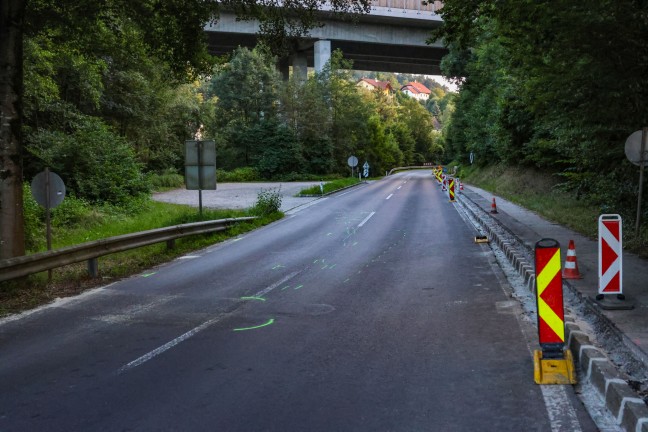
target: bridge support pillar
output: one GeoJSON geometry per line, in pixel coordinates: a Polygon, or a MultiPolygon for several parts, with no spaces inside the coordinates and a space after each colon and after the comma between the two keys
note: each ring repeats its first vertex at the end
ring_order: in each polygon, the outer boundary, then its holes
{"type": "Polygon", "coordinates": [[[316,73],[321,73],[324,68],[325,64],[330,60],[331,54],[331,40],[320,40],[315,42],[314,47],[314,65],[316,73]]]}
{"type": "Polygon", "coordinates": [[[300,82],[307,81],[307,74],[308,70],[307,65],[307,58],[306,53],[302,52],[298,52],[293,55],[292,61],[293,73],[300,82]]]}

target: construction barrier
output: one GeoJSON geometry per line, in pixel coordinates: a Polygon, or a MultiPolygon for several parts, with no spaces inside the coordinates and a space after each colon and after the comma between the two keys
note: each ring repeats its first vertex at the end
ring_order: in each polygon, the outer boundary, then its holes
{"type": "Polygon", "coordinates": [[[623,269],[622,262],[623,258],[622,247],[622,219],[620,215],[616,214],[604,214],[599,217],[598,231],[599,233],[598,247],[599,251],[598,262],[598,294],[595,298],[599,306],[604,309],[613,310],[626,310],[634,308],[634,303],[627,300],[623,292],[623,269]]]}
{"type": "Polygon", "coordinates": [[[492,214],[496,214],[498,213],[497,208],[495,197],[493,197],[492,200],[491,209],[490,213],[492,214]]]}
{"type": "Polygon", "coordinates": [[[536,298],[537,302],[539,343],[542,349],[534,351],[534,379],[537,384],[576,384],[573,360],[570,350],[565,350],[565,330],[560,248],[559,243],[553,239],[542,239],[536,243],[535,250],[536,298]]]}
{"type": "Polygon", "coordinates": [[[453,203],[456,202],[455,195],[455,182],[456,182],[455,178],[451,177],[450,176],[449,181],[448,190],[449,202],[453,203]]]}
{"type": "Polygon", "coordinates": [[[622,219],[619,215],[600,215],[598,229],[599,235],[599,267],[599,294],[622,294],[622,219]]]}

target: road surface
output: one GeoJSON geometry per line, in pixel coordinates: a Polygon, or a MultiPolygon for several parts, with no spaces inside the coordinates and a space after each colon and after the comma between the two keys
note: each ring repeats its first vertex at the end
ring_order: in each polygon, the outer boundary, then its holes
{"type": "Polygon", "coordinates": [[[520,318],[488,246],[473,244],[474,231],[442,193],[427,171],[401,174],[300,206],[279,222],[119,282],[0,324],[0,431],[521,431],[596,430],[569,386],[549,390],[533,384],[532,335],[520,318]]]}

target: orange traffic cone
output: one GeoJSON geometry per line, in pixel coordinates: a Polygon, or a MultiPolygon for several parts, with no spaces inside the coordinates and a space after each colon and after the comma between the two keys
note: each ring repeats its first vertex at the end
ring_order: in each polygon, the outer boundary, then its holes
{"type": "Polygon", "coordinates": [[[497,214],[498,213],[497,208],[495,197],[493,197],[492,200],[491,210],[490,213],[495,214],[497,214]]]}
{"type": "Polygon", "coordinates": [[[582,279],[583,277],[580,273],[578,269],[577,259],[574,241],[570,240],[563,272],[563,278],[568,279],[582,279]]]}

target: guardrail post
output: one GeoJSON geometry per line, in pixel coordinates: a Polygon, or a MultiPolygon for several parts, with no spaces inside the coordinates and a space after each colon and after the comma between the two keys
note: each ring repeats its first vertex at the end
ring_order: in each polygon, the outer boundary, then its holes
{"type": "Polygon", "coordinates": [[[90,258],[87,263],[88,273],[91,278],[97,278],[99,273],[98,268],[98,259],[96,258],[90,258]]]}
{"type": "Polygon", "coordinates": [[[167,249],[174,249],[175,247],[175,239],[169,239],[171,240],[167,240],[166,243],[167,249]]]}

